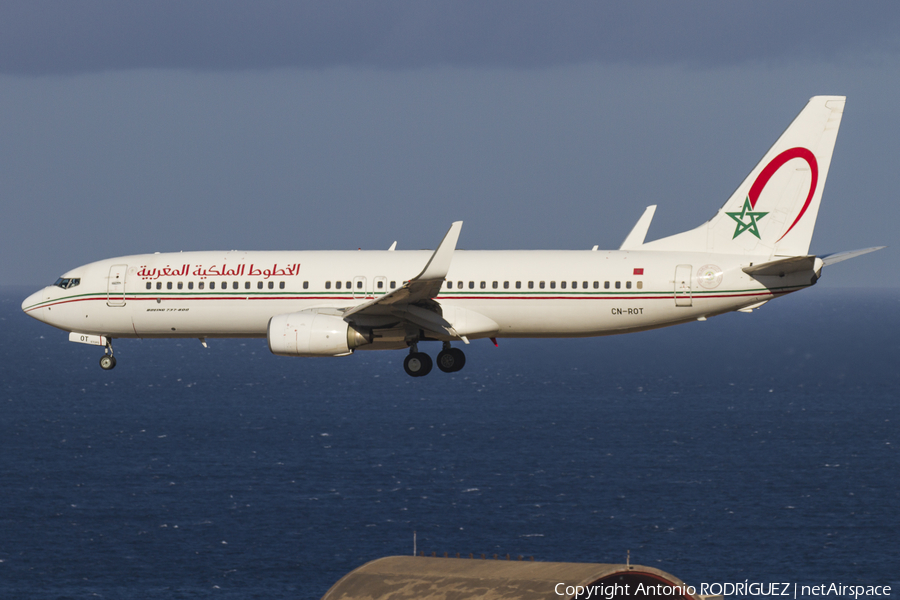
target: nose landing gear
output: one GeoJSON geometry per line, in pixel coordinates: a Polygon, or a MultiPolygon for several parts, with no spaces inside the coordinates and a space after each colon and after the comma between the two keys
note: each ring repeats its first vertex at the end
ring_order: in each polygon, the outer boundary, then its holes
{"type": "Polygon", "coordinates": [[[107,339],[106,343],[106,347],[104,356],[99,361],[101,368],[105,370],[109,370],[113,369],[116,365],[116,360],[113,355],[113,351],[112,347],[111,340],[107,339]]]}

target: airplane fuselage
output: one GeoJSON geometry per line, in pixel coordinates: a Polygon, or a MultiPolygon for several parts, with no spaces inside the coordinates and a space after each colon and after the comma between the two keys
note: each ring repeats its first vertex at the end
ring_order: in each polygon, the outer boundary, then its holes
{"type": "MultiPolygon", "coordinates": [[[[127,256],[95,262],[68,272],[60,279],[79,282],[69,287],[47,286],[23,302],[24,312],[60,329],[115,338],[266,337],[269,320],[274,316],[314,308],[346,308],[391,292],[416,275],[431,255],[430,251],[231,252],[170,253],[127,256]]],[[[468,337],[586,337],[632,332],[672,325],[740,309],[814,284],[808,274],[753,278],[741,270],[754,262],[754,257],[687,253],[608,251],[457,251],[436,301],[443,307],[460,307],[496,322],[496,330],[471,333],[468,337]]],[[[386,341],[359,348],[405,347],[405,343],[386,341]]],[[[390,318],[372,324],[390,330],[390,318]]]]}

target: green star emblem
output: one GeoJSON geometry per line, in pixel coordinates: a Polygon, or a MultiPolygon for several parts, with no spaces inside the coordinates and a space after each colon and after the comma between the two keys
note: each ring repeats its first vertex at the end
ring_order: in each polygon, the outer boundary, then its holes
{"type": "Polygon", "coordinates": [[[769,213],[767,212],[753,212],[749,199],[747,198],[740,212],[725,212],[737,223],[733,238],[737,237],[745,231],[749,231],[753,235],[759,239],[760,237],[757,222],[769,213]],[[748,216],[749,222],[744,221],[748,216]]]}

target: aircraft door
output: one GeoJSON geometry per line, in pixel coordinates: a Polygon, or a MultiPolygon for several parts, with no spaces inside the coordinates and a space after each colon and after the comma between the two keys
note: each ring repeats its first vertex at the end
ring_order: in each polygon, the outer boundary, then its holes
{"type": "Polygon", "coordinates": [[[107,305],[111,307],[120,307],[125,306],[125,277],[127,269],[127,265],[112,265],[109,271],[107,305]]]}
{"type": "Polygon", "coordinates": [[[362,276],[355,276],[352,285],[353,285],[352,294],[354,299],[361,299],[365,298],[367,294],[366,285],[366,277],[362,276]]]}
{"type": "Polygon", "coordinates": [[[692,265],[677,265],[675,273],[674,288],[675,305],[688,307],[692,306],[692,294],[691,285],[692,265]]]}

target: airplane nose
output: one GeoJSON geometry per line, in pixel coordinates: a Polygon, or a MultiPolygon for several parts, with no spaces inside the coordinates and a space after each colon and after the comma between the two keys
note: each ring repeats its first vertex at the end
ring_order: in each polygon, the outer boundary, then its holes
{"type": "Polygon", "coordinates": [[[43,290],[41,290],[32,294],[25,299],[22,304],[22,311],[29,315],[40,320],[40,316],[43,311],[39,306],[43,299],[43,290]]]}

